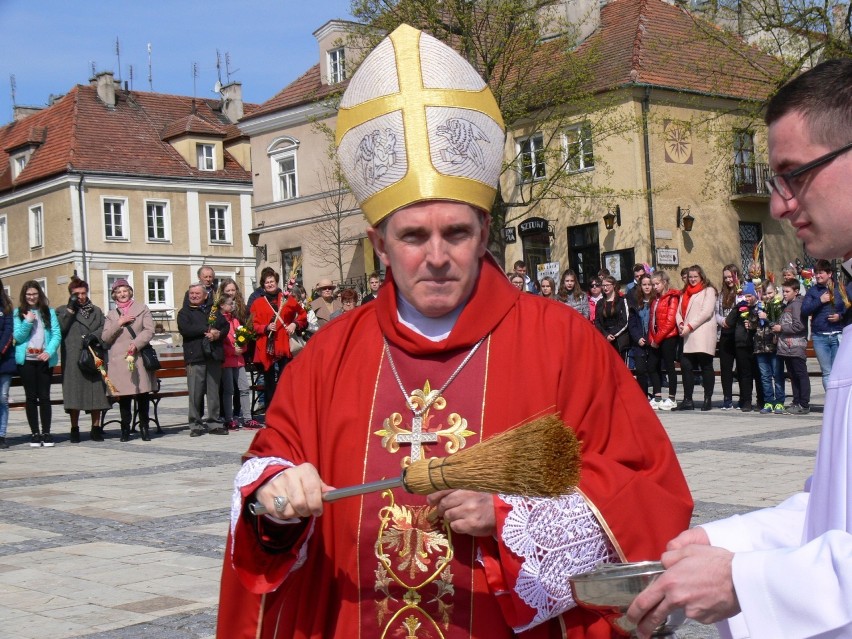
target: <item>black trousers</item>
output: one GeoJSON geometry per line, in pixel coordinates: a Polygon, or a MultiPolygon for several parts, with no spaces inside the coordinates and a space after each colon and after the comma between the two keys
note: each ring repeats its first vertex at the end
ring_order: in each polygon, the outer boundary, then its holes
{"type": "Polygon", "coordinates": [[[806,359],[795,357],[781,357],[791,381],[792,393],[792,403],[800,406],[804,408],[809,408],[811,391],[811,387],[810,380],[808,375],[806,359]]]}
{"type": "Polygon", "coordinates": [[[692,402],[695,383],[695,377],[694,370],[697,368],[701,370],[705,398],[712,396],[715,384],[715,375],[713,369],[713,355],[705,353],[683,353],[681,357],[681,371],[684,390],[684,400],[692,402]]]}
{"type": "Polygon", "coordinates": [[[674,399],[677,389],[677,376],[675,364],[679,338],[675,336],[666,339],[661,342],[658,348],[649,348],[648,364],[650,381],[653,389],[653,394],[656,396],[661,395],[661,389],[662,385],[661,381],[660,366],[661,361],[665,368],[668,380],[668,395],[674,399]]]}
{"type": "Polygon", "coordinates": [[[140,424],[144,426],[149,423],[149,398],[147,392],[142,394],[129,396],[120,396],[118,400],[120,411],[121,426],[123,431],[129,430],[132,424],[133,416],[132,403],[135,398],[136,402],[140,424]]]}
{"type": "Polygon", "coordinates": [[[740,404],[747,403],[752,403],[754,380],[754,366],[753,368],[754,357],[751,348],[739,347],[735,349],[735,354],[739,391],[740,404]]]}
{"type": "Polygon", "coordinates": [[[19,365],[18,368],[25,394],[26,404],[25,410],[28,423],[32,434],[39,434],[39,419],[41,422],[41,433],[50,433],[52,414],[52,409],[50,401],[51,373],[51,368],[48,362],[37,360],[27,360],[23,365],[19,365]]]}
{"type": "Polygon", "coordinates": [[[735,341],[733,333],[722,333],[718,342],[720,365],[720,376],[724,400],[732,400],[733,395],[734,365],[736,357],[735,352],[735,341]]]}

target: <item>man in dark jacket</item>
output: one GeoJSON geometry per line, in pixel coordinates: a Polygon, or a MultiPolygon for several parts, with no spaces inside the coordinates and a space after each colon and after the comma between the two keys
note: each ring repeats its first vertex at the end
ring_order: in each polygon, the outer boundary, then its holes
{"type": "Polygon", "coordinates": [[[204,432],[203,408],[205,395],[207,399],[209,420],[213,424],[209,430],[210,434],[228,435],[228,431],[219,420],[219,389],[221,378],[221,366],[224,359],[223,340],[229,329],[228,322],[219,312],[207,308],[204,303],[207,296],[203,282],[198,282],[189,287],[187,298],[177,317],[179,331],[183,338],[184,359],[186,364],[188,388],[188,417],[191,438],[199,436],[204,432]]]}

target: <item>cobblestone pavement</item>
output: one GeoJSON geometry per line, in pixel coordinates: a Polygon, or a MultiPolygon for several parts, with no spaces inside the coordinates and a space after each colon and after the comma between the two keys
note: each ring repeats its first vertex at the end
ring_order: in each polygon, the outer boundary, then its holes
{"type": "MultiPolygon", "coordinates": [[[[137,439],[121,445],[115,425],[103,443],[89,442],[86,428],[80,445],[68,443],[68,418],[54,406],[55,449],[30,448],[24,412],[12,411],[8,436],[11,448],[0,453],[0,635],[8,639],[150,639],[207,639],[214,635],[218,587],[233,476],[254,433],[247,431],[190,439],[185,428],[186,398],[163,400],[159,414],[166,433],[147,443],[137,439]]],[[[822,415],[781,416],[714,410],[709,412],[661,413],[661,420],[672,438],[696,502],[694,524],[773,504],[799,490],[811,471],[822,415]]],[[[714,629],[691,623],[680,630],[678,637],[718,638],[714,629]]],[[[822,388],[814,383],[814,403],[822,404],[822,388]]]]}

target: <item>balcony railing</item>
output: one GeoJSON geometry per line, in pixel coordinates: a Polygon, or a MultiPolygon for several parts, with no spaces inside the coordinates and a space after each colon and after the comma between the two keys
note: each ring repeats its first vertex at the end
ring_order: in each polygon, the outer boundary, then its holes
{"type": "Polygon", "coordinates": [[[771,170],[768,164],[760,163],[753,163],[741,164],[732,164],[731,171],[731,194],[743,196],[754,195],[758,196],[769,197],[770,193],[767,189],[765,182],[772,174],[771,170]]]}

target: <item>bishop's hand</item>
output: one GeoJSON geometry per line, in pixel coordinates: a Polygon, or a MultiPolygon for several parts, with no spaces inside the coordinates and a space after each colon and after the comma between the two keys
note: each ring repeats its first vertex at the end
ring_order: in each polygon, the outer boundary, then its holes
{"type": "Polygon", "coordinates": [[[317,517],[323,514],[322,494],[333,488],[322,481],[316,469],[312,464],[306,463],[289,468],[275,476],[256,491],[256,499],[265,506],[267,512],[280,519],[300,518],[313,516],[317,517]],[[276,497],[279,504],[283,504],[283,508],[276,508],[276,497]]]}
{"type": "Polygon", "coordinates": [[[435,507],[437,515],[448,523],[454,532],[474,536],[490,536],[496,534],[496,518],[492,495],[473,491],[455,489],[436,492],[427,496],[428,505],[435,507]]]}

